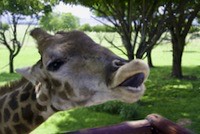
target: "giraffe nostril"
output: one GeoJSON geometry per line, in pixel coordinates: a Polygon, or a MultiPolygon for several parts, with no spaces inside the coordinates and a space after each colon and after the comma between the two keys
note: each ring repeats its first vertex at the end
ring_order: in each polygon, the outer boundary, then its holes
{"type": "Polygon", "coordinates": [[[120,59],[116,59],[112,61],[112,65],[113,67],[118,69],[119,68],[125,64],[126,64],[126,61],[118,60],[120,59]]]}

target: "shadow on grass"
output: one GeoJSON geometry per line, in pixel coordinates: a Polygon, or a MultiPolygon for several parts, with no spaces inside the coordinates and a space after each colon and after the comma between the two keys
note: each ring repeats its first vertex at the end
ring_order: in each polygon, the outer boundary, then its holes
{"type": "Polygon", "coordinates": [[[44,123],[31,134],[44,134],[42,133],[48,134],[52,134],[71,131],[77,130],[85,128],[91,128],[100,126],[104,126],[121,122],[122,120],[121,118],[115,115],[112,115],[104,113],[100,113],[89,110],[86,108],[77,108],[79,109],[75,109],[64,112],[59,112],[55,114],[44,123]]]}
{"type": "Polygon", "coordinates": [[[85,109],[81,108],[83,109],[79,109],[72,111],[69,112],[70,116],[73,120],[71,120],[71,123],[64,124],[64,122],[60,122],[60,123],[56,125],[63,129],[60,130],[70,130],[70,128],[73,128],[73,130],[76,130],[84,128],[91,128],[99,126],[104,126],[117,123],[121,121],[120,117],[115,116],[117,115],[112,115],[104,113],[100,113],[88,110],[89,109],[85,109]]]}

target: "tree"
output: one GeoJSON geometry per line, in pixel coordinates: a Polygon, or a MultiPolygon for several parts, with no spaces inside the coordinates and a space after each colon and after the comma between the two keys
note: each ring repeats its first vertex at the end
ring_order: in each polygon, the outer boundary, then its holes
{"type": "MultiPolygon", "coordinates": [[[[88,0],[63,0],[65,3],[78,4],[89,7],[98,17],[101,17],[105,19],[113,24],[115,29],[119,34],[121,37],[124,46],[126,50],[126,54],[129,60],[130,59],[139,58],[143,58],[145,53],[151,51],[160,38],[160,37],[165,30],[164,28],[165,26],[165,22],[163,19],[164,14],[160,14],[158,10],[158,9],[163,3],[159,1],[155,0],[148,1],[148,0],[112,0],[96,0],[92,1],[88,0]],[[147,26],[151,24],[151,28],[147,26]],[[154,32],[153,34],[151,33],[154,32]],[[138,48],[136,47],[139,46],[138,48]]],[[[100,21],[106,25],[103,21],[100,21]]]]}
{"type": "Polygon", "coordinates": [[[92,1],[86,0],[62,0],[66,3],[76,4],[80,4],[89,7],[98,16],[102,17],[110,22],[114,25],[116,30],[120,34],[123,43],[126,49],[127,57],[130,59],[136,58],[140,58],[144,57],[145,52],[147,55],[148,61],[151,66],[151,51],[155,45],[159,42],[161,36],[164,31],[169,30],[171,37],[172,47],[173,51],[172,72],[172,76],[179,78],[183,78],[182,71],[181,63],[185,44],[186,44],[185,40],[193,21],[197,16],[199,12],[200,8],[200,1],[196,0],[195,1],[179,0],[174,1],[170,0],[164,0],[160,1],[156,0],[126,0],[122,1],[118,0],[96,0],[92,1]]]}
{"type": "Polygon", "coordinates": [[[70,13],[61,13],[63,14],[55,13],[49,13],[49,14],[42,17],[40,21],[40,25],[46,30],[55,32],[61,30],[72,30],[78,28],[80,24],[79,22],[79,18],[74,16],[70,13]]]}
{"type": "Polygon", "coordinates": [[[61,19],[63,20],[62,28],[64,28],[66,30],[72,30],[78,28],[80,26],[80,22],[78,17],[74,16],[70,13],[65,13],[61,15],[61,19]]]}
{"type": "Polygon", "coordinates": [[[172,76],[176,77],[177,78],[181,78],[183,77],[182,70],[182,65],[181,67],[182,61],[182,57],[185,45],[186,45],[186,36],[187,36],[192,25],[193,20],[196,18],[200,10],[200,1],[193,1],[183,0],[180,0],[176,1],[170,1],[169,3],[170,7],[169,5],[166,9],[168,13],[167,16],[170,21],[169,22],[167,25],[169,29],[171,35],[171,39],[173,52],[173,59],[172,64],[173,62],[172,69],[172,76]]]}
{"type": "Polygon", "coordinates": [[[162,39],[160,39],[163,33],[167,30],[166,27],[166,23],[167,19],[165,18],[166,12],[166,10],[160,10],[163,6],[167,7],[168,5],[169,4],[165,4],[163,1],[159,1],[153,0],[155,1],[148,1],[144,0],[139,2],[138,5],[138,9],[136,9],[138,13],[139,20],[137,23],[137,19],[134,25],[136,27],[135,30],[137,34],[139,33],[141,37],[139,43],[138,48],[136,52],[136,57],[138,58],[142,58],[146,52],[146,54],[148,63],[150,67],[154,67],[153,66],[151,55],[152,49],[158,44],[159,44],[162,39]]]}
{"type": "Polygon", "coordinates": [[[114,32],[113,28],[114,29],[113,27],[109,27],[104,25],[94,25],[96,26],[92,26],[92,31],[97,32],[114,32]]]}
{"type": "Polygon", "coordinates": [[[26,34],[30,26],[33,21],[33,19],[36,19],[38,14],[41,13],[45,13],[51,11],[51,6],[49,5],[56,2],[53,0],[49,1],[49,4],[42,2],[38,0],[33,0],[35,1],[29,0],[17,0],[11,1],[3,0],[1,1],[0,2],[0,15],[8,20],[9,28],[6,28],[2,25],[6,25],[0,20],[0,26],[1,24],[0,31],[0,44],[4,45],[8,50],[9,52],[9,72],[12,73],[14,72],[14,59],[18,54],[20,52],[21,48],[23,45],[25,40],[26,34]],[[20,21],[25,19],[26,17],[30,17],[32,20],[29,22],[25,22],[28,24],[24,34],[21,40],[19,38],[17,30],[18,25],[20,21]],[[7,33],[10,33],[10,36],[7,36],[7,33]]]}
{"type": "Polygon", "coordinates": [[[90,24],[87,23],[82,25],[79,27],[79,30],[83,31],[87,31],[91,32],[92,30],[92,26],[91,28],[90,24]]]}

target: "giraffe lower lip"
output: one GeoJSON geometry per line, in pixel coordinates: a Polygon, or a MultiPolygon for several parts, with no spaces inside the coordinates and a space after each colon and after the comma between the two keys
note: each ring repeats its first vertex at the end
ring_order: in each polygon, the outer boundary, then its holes
{"type": "Polygon", "coordinates": [[[133,88],[135,87],[126,87],[126,90],[130,92],[135,93],[139,92],[143,89],[141,87],[133,88]]]}

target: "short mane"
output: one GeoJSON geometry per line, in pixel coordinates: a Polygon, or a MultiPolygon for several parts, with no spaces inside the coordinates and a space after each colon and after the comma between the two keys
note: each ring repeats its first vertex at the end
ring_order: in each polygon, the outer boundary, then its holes
{"type": "Polygon", "coordinates": [[[28,82],[28,80],[26,80],[23,76],[22,78],[18,80],[12,81],[8,83],[7,84],[0,87],[0,96],[4,96],[3,95],[12,91],[18,88],[24,84],[28,82]]]}

